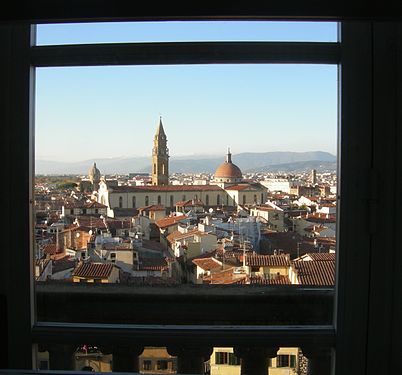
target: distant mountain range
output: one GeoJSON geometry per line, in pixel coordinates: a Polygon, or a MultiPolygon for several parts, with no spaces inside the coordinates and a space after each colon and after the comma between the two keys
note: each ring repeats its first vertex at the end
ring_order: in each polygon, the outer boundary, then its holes
{"type": "MultiPolygon", "coordinates": [[[[319,151],[311,152],[285,152],[243,153],[232,155],[232,161],[244,172],[299,172],[312,169],[317,169],[317,171],[330,171],[336,169],[336,156],[327,152],[319,151]]],[[[91,167],[95,161],[102,174],[123,174],[139,172],[150,172],[151,168],[151,157],[132,157],[130,158],[112,158],[92,160],[87,160],[76,162],[61,162],[42,160],[35,160],[35,174],[76,174],[83,175],[87,174],[90,167],[91,167]]],[[[189,156],[171,157],[169,164],[170,173],[214,173],[217,167],[225,160],[225,156],[212,156],[199,155],[199,157],[195,156],[189,156]]]]}

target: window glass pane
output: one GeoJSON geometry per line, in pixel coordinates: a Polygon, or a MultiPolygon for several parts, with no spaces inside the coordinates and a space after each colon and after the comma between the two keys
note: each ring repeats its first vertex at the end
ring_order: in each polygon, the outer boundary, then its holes
{"type": "Polygon", "coordinates": [[[212,308],[208,293],[224,300],[232,308],[231,324],[296,325],[307,324],[332,325],[333,288],[335,280],[337,155],[337,67],[329,65],[211,64],[207,65],[53,68],[38,68],[36,74],[35,147],[35,269],[38,320],[69,322],[155,324],[209,324],[208,318],[227,325],[227,315],[212,308]],[[271,311],[250,309],[247,299],[260,298],[263,305],[271,311]],[[154,304],[159,300],[176,307],[162,316],[154,304]],[[301,314],[297,309],[283,308],[283,298],[294,306],[301,303],[308,308],[301,314]],[[205,311],[191,304],[192,298],[205,298],[205,311]],[[120,303],[138,314],[115,314],[120,303]],[[243,293],[244,311],[234,297],[243,293]],[[268,298],[260,291],[268,288],[272,290],[268,298]],[[142,297],[150,295],[155,297],[143,304],[142,297]],[[194,285],[207,292],[199,295],[194,285]],[[215,285],[226,286],[220,291],[213,289],[215,285]],[[75,314],[77,303],[81,314],[75,314]]]}
{"type": "Polygon", "coordinates": [[[37,45],[67,44],[104,43],[129,42],[173,42],[196,41],[308,41],[333,42],[337,41],[337,24],[333,22],[320,23],[308,22],[236,21],[212,21],[178,22],[171,21],[167,22],[146,22],[63,24],[51,24],[37,25],[37,45]]]}

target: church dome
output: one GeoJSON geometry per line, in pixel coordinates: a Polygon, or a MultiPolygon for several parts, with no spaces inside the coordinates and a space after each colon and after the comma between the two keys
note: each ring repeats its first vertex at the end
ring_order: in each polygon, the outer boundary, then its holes
{"type": "Polygon", "coordinates": [[[228,151],[226,161],[219,166],[216,170],[214,175],[215,179],[215,180],[220,179],[227,179],[237,181],[242,179],[242,173],[239,167],[233,163],[232,164],[231,158],[231,154],[229,150],[228,151]]]}
{"type": "Polygon", "coordinates": [[[92,167],[90,169],[88,173],[90,181],[99,181],[101,177],[101,174],[99,170],[96,166],[96,163],[94,163],[92,167]]]}

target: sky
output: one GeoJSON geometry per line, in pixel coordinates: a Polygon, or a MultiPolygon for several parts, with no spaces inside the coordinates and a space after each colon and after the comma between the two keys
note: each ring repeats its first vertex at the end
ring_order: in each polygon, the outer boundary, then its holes
{"type": "MultiPolygon", "coordinates": [[[[331,65],[226,64],[220,65],[103,66],[96,67],[36,68],[35,150],[37,159],[57,161],[76,161],[118,157],[147,156],[151,154],[153,138],[160,115],[166,132],[171,156],[224,154],[229,145],[233,154],[245,152],[294,151],[325,151],[335,154],[337,145],[337,66],[331,65]]],[[[37,45],[90,43],[219,40],[324,41],[336,41],[336,23],[234,22],[193,22],[189,24],[181,22],[155,22],[134,24],[108,24],[44,25],[38,26],[37,45]]]]}

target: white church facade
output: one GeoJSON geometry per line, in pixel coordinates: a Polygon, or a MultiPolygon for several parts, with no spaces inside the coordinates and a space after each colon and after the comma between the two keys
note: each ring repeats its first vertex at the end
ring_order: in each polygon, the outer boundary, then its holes
{"type": "Polygon", "coordinates": [[[264,203],[267,198],[267,188],[256,182],[243,182],[241,170],[231,161],[231,154],[229,150],[226,156],[226,160],[217,168],[212,183],[205,185],[169,185],[167,138],[160,119],[154,139],[154,143],[152,159],[152,185],[144,186],[110,186],[103,178],[99,183],[97,200],[108,207],[108,216],[113,216],[113,209],[117,208],[124,209],[132,209],[144,207],[151,205],[163,205],[167,211],[173,211],[177,202],[189,200],[200,200],[206,208],[231,207],[264,203]]]}

